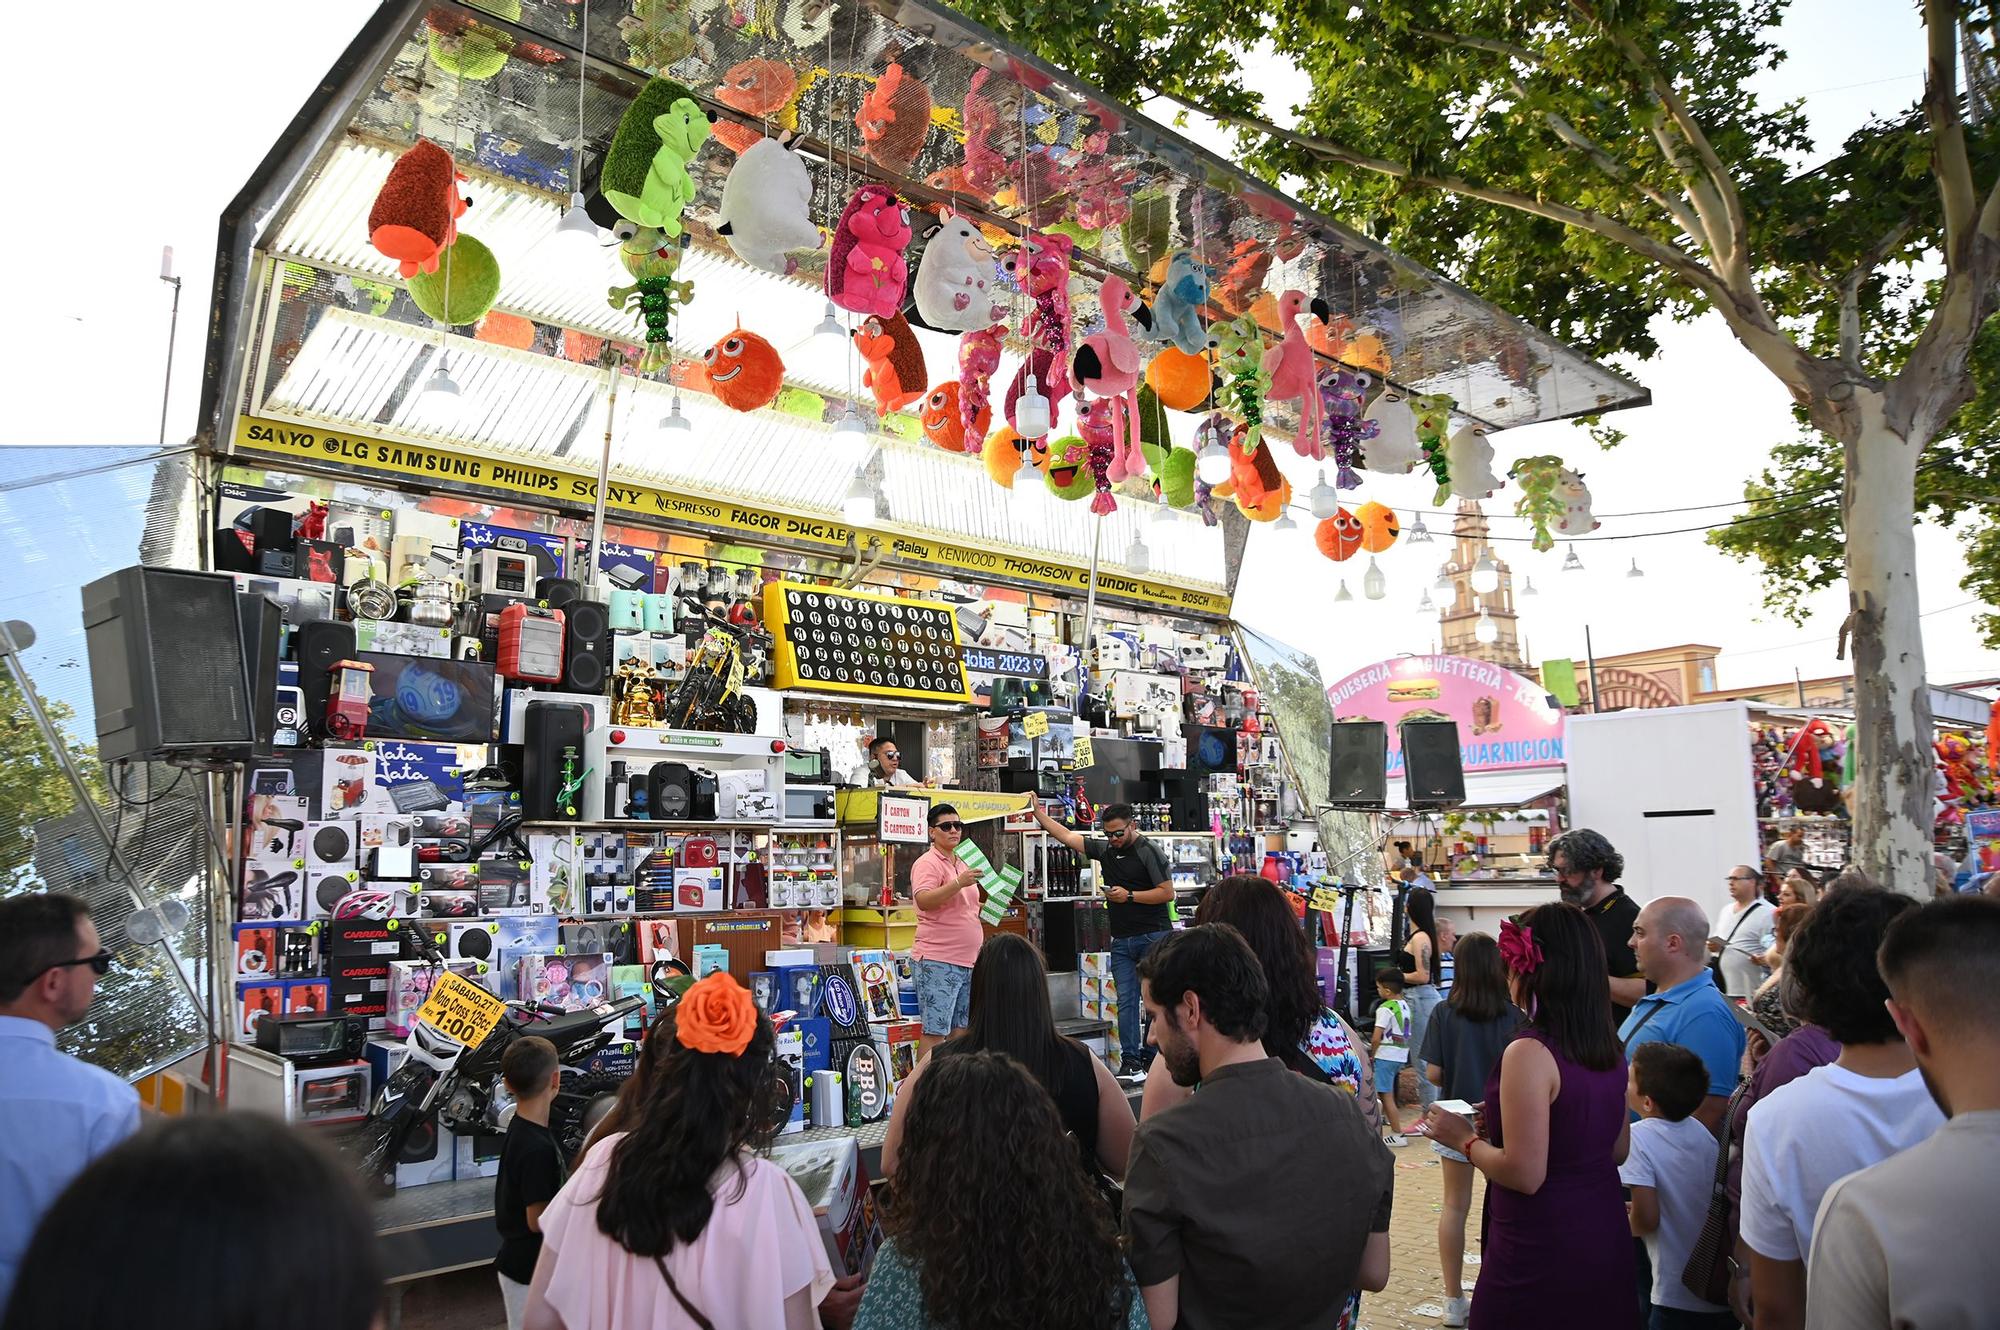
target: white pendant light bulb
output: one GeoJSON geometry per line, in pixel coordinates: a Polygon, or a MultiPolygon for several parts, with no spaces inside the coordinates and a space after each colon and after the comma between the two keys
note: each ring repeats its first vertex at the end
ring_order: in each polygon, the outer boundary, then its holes
{"type": "Polygon", "coordinates": [[[1375,559],[1371,556],[1368,568],[1363,579],[1365,598],[1372,600],[1382,600],[1386,594],[1386,578],[1375,559]]]}
{"type": "Polygon", "coordinates": [[[1231,473],[1231,461],[1228,449],[1212,440],[1198,451],[1196,458],[1196,475],[1201,482],[1212,487],[1228,480],[1231,473]]]}
{"type": "Polygon", "coordinates": [[[1163,489],[1157,499],[1151,519],[1154,524],[1168,524],[1174,522],[1174,514],[1163,489]]]}
{"type": "Polygon", "coordinates": [[[1290,531],[1298,529],[1298,525],[1291,515],[1288,508],[1281,511],[1280,515],[1273,524],[1272,530],[1283,531],[1290,531]]]}
{"type": "Polygon", "coordinates": [[[1448,561],[1440,567],[1438,575],[1433,585],[1435,590],[1448,593],[1454,591],[1454,584],[1451,576],[1453,568],[1452,564],[1448,561]]]}
{"type": "Polygon", "coordinates": [[[1015,405],[1015,423],[1018,434],[1024,439],[1038,439],[1047,435],[1051,426],[1050,401],[1041,392],[1035,375],[1031,373],[1025,377],[1024,390],[1015,405]]]}
{"type": "Polygon", "coordinates": [[[1145,573],[1149,568],[1149,551],[1136,529],[1124,557],[1124,565],[1128,571],[1135,573],[1145,573]]]}
{"type": "Polygon", "coordinates": [[[1499,585],[1499,567],[1492,557],[1490,551],[1483,551],[1472,568],[1470,576],[1470,583],[1474,591],[1482,595],[1487,595],[1496,591],[1499,585]]]}
{"type": "Polygon", "coordinates": [[[1525,597],[1534,597],[1540,594],[1538,590],[1534,585],[1531,576],[1526,578],[1521,595],[1525,597]]]}
{"type": "Polygon", "coordinates": [[[850,403],[833,429],[836,434],[856,436],[866,436],[870,432],[866,422],[861,419],[850,403]]]}
{"type": "Polygon", "coordinates": [[[418,424],[437,429],[447,428],[456,423],[464,411],[465,403],[460,387],[450,374],[443,357],[419,391],[414,411],[418,424]]]}
{"type": "Polygon", "coordinates": [[[1337,603],[1350,602],[1354,599],[1343,577],[1340,581],[1337,592],[1333,599],[1337,603]]]}
{"type": "Polygon", "coordinates": [[[1490,645],[1497,642],[1500,634],[1498,625],[1482,606],[1481,614],[1475,624],[1474,631],[1475,638],[1480,644],[1490,645]]]}
{"type": "Polygon", "coordinates": [[[1431,613],[1436,608],[1427,588],[1421,595],[1417,609],[1418,613],[1431,613]]]}
{"type": "Polygon", "coordinates": [[[837,319],[835,307],[832,301],[828,300],[825,304],[822,321],[811,330],[814,337],[846,338],[846,331],[837,319]]]}
{"type": "Polygon", "coordinates": [[[1583,571],[1584,566],[1572,542],[1569,547],[1560,571],[1567,573],[1583,571]]]}
{"type": "Polygon", "coordinates": [[[450,375],[446,362],[441,359],[422,389],[420,396],[425,399],[424,405],[431,406],[440,404],[435,400],[442,398],[458,399],[461,395],[460,387],[450,375]]]}
{"type": "Polygon", "coordinates": [[[848,524],[854,526],[866,525],[874,520],[877,513],[875,496],[867,481],[864,467],[857,466],[851,482],[842,502],[842,518],[848,524]]]}
{"type": "Polygon", "coordinates": [[[1322,520],[1333,517],[1339,508],[1339,498],[1338,491],[1327,483],[1323,468],[1318,474],[1318,481],[1309,493],[1310,510],[1313,517],[1322,520]]]}
{"type": "Polygon", "coordinates": [[[1433,535],[1423,519],[1423,514],[1419,512],[1414,514],[1412,524],[1405,530],[1404,539],[1406,544],[1416,544],[1433,543],[1433,535]]]}
{"type": "Polygon", "coordinates": [[[559,255],[561,262],[583,264],[595,257],[602,243],[602,237],[599,227],[586,211],[584,194],[573,193],[555,228],[544,238],[541,249],[559,255]]]}
{"type": "Polygon", "coordinates": [[[1629,579],[1643,578],[1646,575],[1636,562],[1636,556],[1631,560],[1631,565],[1625,576],[1629,579]]]}
{"type": "Polygon", "coordinates": [[[683,413],[680,395],[677,386],[671,401],[669,412],[659,420],[659,428],[664,431],[685,433],[692,431],[692,424],[688,417],[683,413]]]}

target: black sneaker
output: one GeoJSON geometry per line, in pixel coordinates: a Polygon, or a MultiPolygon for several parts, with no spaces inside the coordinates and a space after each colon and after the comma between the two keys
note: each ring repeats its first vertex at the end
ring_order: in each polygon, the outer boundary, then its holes
{"type": "Polygon", "coordinates": [[[1143,1077],[1145,1073],[1145,1066],[1141,1060],[1134,1058],[1123,1058],[1116,1075],[1121,1078],[1136,1078],[1143,1077]]]}

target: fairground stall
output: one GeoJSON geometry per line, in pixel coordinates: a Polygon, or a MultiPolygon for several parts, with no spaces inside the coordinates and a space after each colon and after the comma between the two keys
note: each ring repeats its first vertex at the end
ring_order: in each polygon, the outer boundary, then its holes
{"type": "MultiPolygon", "coordinates": [[[[1190,893],[1222,871],[1379,873],[1375,828],[1330,811],[1326,692],[1310,659],[1230,623],[1231,592],[1250,524],[1319,515],[1327,551],[1386,550],[1395,518],[1346,543],[1356,468],[1444,470],[1446,433],[1476,452],[1491,430],[1643,401],[1629,383],[941,9],[910,3],[491,3],[382,5],[223,219],[203,397],[201,565],[219,578],[158,587],[130,569],[105,615],[150,613],[151,670],[194,648],[246,664],[241,720],[131,736],[129,752],[209,757],[228,874],[216,893],[214,1022],[227,1041],[226,1103],[379,1136],[381,1089],[421,1060],[427,1087],[461,1073],[454,1049],[505,1036],[529,1003],[573,1033],[562,1128],[578,1134],[678,978],[725,967],[790,1022],[781,1043],[796,1104],[781,1140],[803,1146],[844,1268],[865,1260],[867,1156],[915,1051],[907,875],[931,800],[960,806],[991,925],[1041,942],[1066,1030],[1100,1039],[1125,1001],[1102,972],[1104,920],[1090,872],[1023,815],[1036,798],[1081,827],[1105,804],[1130,803],[1190,893]]],[[[399,1278],[489,1257],[493,1129],[507,1108],[488,1081],[425,1094],[429,1115],[368,1161],[400,1190],[384,1217],[399,1278]]],[[[1302,577],[1301,614],[1326,597],[1302,577]]]]}

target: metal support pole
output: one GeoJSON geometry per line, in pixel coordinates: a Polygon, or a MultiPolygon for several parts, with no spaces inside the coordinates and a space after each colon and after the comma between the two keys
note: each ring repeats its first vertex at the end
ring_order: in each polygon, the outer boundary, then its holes
{"type": "Polygon", "coordinates": [[[1590,709],[1593,714],[1599,711],[1598,685],[1589,625],[1585,624],[1587,669],[1590,687],[1590,709]]]}
{"type": "Polygon", "coordinates": [[[1077,687],[1072,713],[1080,719],[1082,715],[1082,700],[1086,690],[1090,671],[1089,653],[1097,596],[1097,584],[1103,515],[1099,514],[1093,524],[1093,538],[1089,568],[1083,629],[1079,642],[1079,659],[1077,687]]]}
{"type": "Polygon", "coordinates": [[[164,448],[177,329],[178,313],[182,284],[181,278],[173,273],[173,249],[169,246],[163,249],[160,279],[173,287],[170,320],[170,329],[168,341],[158,441],[160,447],[164,448]]]}
{"type": "Polygon", "coordinates": [[[597,477],[596,492],[592,519],[590,585],[596,585],[602,577],[602,546],[608,496],[608,480],[612,451],[619,378],[624,361],[623,351],[614,348],[612,353],[610,389],[607,408],[607,418],[597,477]]]}

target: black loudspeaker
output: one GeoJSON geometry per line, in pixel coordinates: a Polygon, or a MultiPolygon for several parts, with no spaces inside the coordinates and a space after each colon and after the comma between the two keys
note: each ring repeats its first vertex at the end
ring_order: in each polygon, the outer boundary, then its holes
{"type": "Polygon", "coordinates": [[[1336,722],[1331,728],[1329,801],[1336,807],[1382,809],[1386,804],[1387,725],[1378,721],[1336,722]]]}
{"type": "Polygon", "coordinates": [[[327,738],[325,724],[331,668],[340,661],[357,657],[355,630],[350,622],[319,620],[296,625],[295,652],[299,669],[299,685],[304,699],[306,727],[314,737],[327,738]]]}
{"type": "Polygon", "coordinates": [[[572,752],[575,775],[582,775],[585,760],[584,736],[589,716],[588,708],[579,704],[531,701],[526,704],[523,741],[522,810],[528,820],[574,819],[581,816],[581,785],[569,801],[562,799],[564,751],[572,752]]]}
{"type": "Polygon", "coordinates": [[[261,594],[240,592],[237,596],[239,636],[245,664],[247,696],[253,724],[253,752],[261,755],[271,753],[276,726],[279,651],[282,626],[282,607],[277,601],[261,594]]]}
{"type": "Polygon", "coordinates": [[[580,693],[601,694],[607,691],[612,650],[612,637],[608,607],[599,601],[571,600],[564,606],[565,628],[563,676],[557,687],[559,691],[580,693]]]}
{"type": "Polygon", "coordinates": [[[718,795],[718,781],[714,773],[697,767],[691,774],[690,818],[701,821],[713,821],[716,817],[716,806],[718,795]]]}
{"type": "Polygon", "coordinates": [[[246,509],[236,518],[235,525],[250,532],[258,552],[269,550],[290,550],[294,542],[294,520],[292,514],[280,509],[259,506],[246,509]]]}
{"type": "Polygon", "coordinates": [[[83,587],[82,604],[100,760],[136,757],[208,756],[228,760],[246,756],[253,738],[253,719],[248,694],[234,578],[228,574],[136,566],[120,570],[83,587]]]}
{"type": "Polygon", "coordinates": [[[545,577],[538,580],[535,589],[536,599],[545,602],[550,608],[564,609],[572,602],[580,598],[582,593],[580,584],[574,579],[554,577],[545,577]]]}
{"type": "Polygon", "coordinates": [[[1465,785],[1456,722],[1449,720],[1405,720],[1399,728],[1405,770],[1407,805],[1410,810],[1457,807],[1465,802],[1465,785]]]}
{"type": "Polygon", "coordinates": [[[655,764],[648,773],[649,807],[653,818],[669,820],[691,820],[694,816],[693,770],[684,763],[663,761],[655,764]]]}

